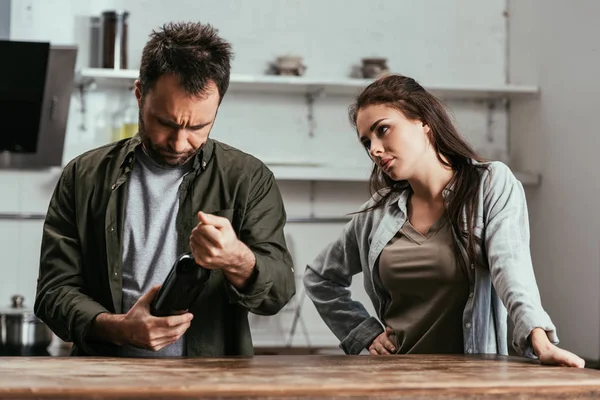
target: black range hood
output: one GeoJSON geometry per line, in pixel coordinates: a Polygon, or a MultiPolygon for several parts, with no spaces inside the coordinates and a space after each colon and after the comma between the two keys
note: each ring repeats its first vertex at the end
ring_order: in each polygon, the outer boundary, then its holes
{"type": "Polygon", "coordinates": [[[0,117],[0,168],[34,169],[48,167],[61,166],[69,108],[73,85],[77,47],[73,46],[53,46],[49,43],[0,40],[0,117]]]}

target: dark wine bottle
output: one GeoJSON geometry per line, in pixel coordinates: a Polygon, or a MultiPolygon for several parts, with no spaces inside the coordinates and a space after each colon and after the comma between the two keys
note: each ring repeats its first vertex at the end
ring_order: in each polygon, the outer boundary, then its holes
{"type": "Polygon", "coordinates": [[[158,317],[183,314],[189,310],[204,288],[210,276],[210,270],[204,268],[196,263],[193,257],[190,253],[185,253],[177,259],[156,296],[151,305],[151,314],[158,317]]]}

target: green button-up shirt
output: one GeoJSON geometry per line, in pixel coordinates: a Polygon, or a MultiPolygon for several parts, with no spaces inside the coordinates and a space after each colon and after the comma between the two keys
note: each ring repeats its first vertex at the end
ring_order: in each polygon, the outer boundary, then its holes
{"type": "MultiPolygon", "coordinates": [[[[286,214],[281,196],[271,171],[258,159],[215,140],[209,139],[195,157],[191,173],[186,174],[179,189],[179,210],[176,220],[178,239],[178,253],[189,252],[189,236],[197,221],[197,212],[202,211],[229,219],[239,239],[247,245],[256,257],[255,273],[251,282],[241,292],[232,286],[219,269],[213,272],[205,288],[191,309],[194,318],[186,334],[187,353],[191,356],[253,355],[253,348],[247,314],[274,315],[295,295],[295,283],[292,259],[286,247],[284,232],[286,214]]],[[[87,333],[94,318],[102,312],[122,313],[122,231],[124,219],[126,187],[130,173],[135,164],[135,148],[142,143],[138,135],[133,138],[113,143],[80,155],[64,168],[50,202],[43,230],[40,265],[34,312],[64,341],[73,341],[73,355],[114,355],[115,346],[90,340],[87,333]]]]}

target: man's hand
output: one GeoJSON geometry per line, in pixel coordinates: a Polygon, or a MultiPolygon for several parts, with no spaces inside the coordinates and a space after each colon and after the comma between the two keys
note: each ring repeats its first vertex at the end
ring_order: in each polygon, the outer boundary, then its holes
{"type": "Polygon", "coordinates": [[[117,315],[105,313],[98,315],[94,321],[90,330],[90,334],[93,339],[111,342],[118,345],[130,345],[140,348],[157,351],[168,345],[177,341],[186,331],[190,326],[193,315],[189,313],[174,316],[162,317],[151,316],[150,305],[160,288],[160,284],[151,288],[148,292],[141,296],[127,314],[121,314],[117,315]]]}
{"type": "Polygon", "coordinates": [[[244,243],[239,240],[228,219],[200,212],[198,214],[199,223],[192,231],[189,244],[196,263],[208,269],[222,269],[228,280],[238,288],[242,288],[252,274],[256,261],[254,254],[244,243]]]}

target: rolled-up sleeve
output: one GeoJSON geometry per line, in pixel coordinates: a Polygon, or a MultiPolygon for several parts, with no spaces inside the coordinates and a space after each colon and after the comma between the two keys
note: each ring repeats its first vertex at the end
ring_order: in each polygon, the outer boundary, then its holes
{"type": "Polygon", "coordinates": [[[534,328],[542,328],[552,343],[559,344],[556,329],[549,316],[543,308],[531,261],[528,212],[524,189],[506,165],[500,164],[491,173],[487,190],[484,191],[485,225],[485,245],[494,288],[502,300],[515,327],[513,345],[519,354],[531,358],[536,358],[528,338],[534,328]]]}
{"type": "Polygon", "coordinates": [[[372,343],[375,338],[383,332],[383,327],[375,317],[370,316],[368,312],[360,302],[352,300],[349,288],[352,281],[352,277],[362,271],[354,227],[355,219],[348,223],[339,237],[319,254],[317,258],[310,264],[306,268],[303,281],[308,295],[325,323],[340,341],[340,348],[347,354],[358,354],[372,343]]]}
{"type": "Polygon", "coordinates": [[[285,242],[284,229],[287,218],[282,198],[273,175],[267,168],[258,168],[253,177],[253,189],[250,196],[240,232],[239,237],[254,254],[256,261],[251,279],[243,289],[236,289],[230,282],[225,283],[228,296],[232,302],[236,302],[255,314],[264,315],[272,315],[277,313],[285,306],[295,293],[295,277],[292,259],[285,242]]]}
{"type": "Polygon", "coordinates": [[[76,214],[74,195],[74,174],[73,165],[68,165],[63,172],[52,196],[43,228],[38,282],[34,310],[36,315],[62,340],[71,342],[89,354],[95,354],[87,338],[88,331],[97,314],[109,311],[96,301],[86,294],[82,272],[82,260],[80,244],[75,220],[76,214]]]}

